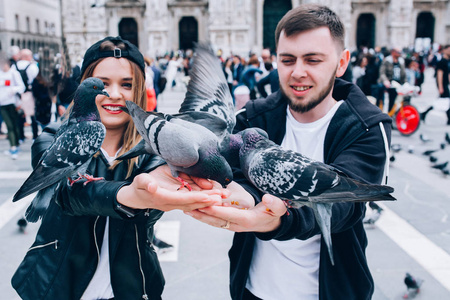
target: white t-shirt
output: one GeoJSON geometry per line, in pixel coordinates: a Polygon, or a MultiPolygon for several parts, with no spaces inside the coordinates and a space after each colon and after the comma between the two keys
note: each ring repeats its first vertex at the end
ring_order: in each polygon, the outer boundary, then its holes
{"type": "MultiPolygon", "coordinates": [[[[82,296],[80,300],[90,300],[105,299],[109,299],[114,297],[114,295],[111,284],[110,272],[109,257],[109,217],[107,217],[106,222],[102,245],[100,252],[99,260],[96,271],[88,286],[82,296]]],[[[118,154],[120,150],[120,148],[114,157],[109,156],[107,152],[102,148],[100,149],[110,165],[114,161],[118,154]]]]}
{"type": "MultiPolygon", "coordinates": [[[[286,241],[279,241],[275,240],[263,241],[257,238],[254,248],[252,261],[246,287],[254,295],[265,300],[299,300],[318,300],[319,284],[318,280],[319,272],[321,235],[319,234],[306,240],[293,239],[286,241]]],[[[332,118],[343,101],[338,101],[323,118],[311,123],[298,123],[287,108],[286,132],[281,147],[295,151],[315,160],[323,162],[323,146],[326,132],[332,118]]]]}

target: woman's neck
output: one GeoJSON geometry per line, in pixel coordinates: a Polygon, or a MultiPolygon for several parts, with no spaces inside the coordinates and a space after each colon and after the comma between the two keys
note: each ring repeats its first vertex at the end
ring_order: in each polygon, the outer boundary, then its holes
{"type": "Polygon", "coordinates": [[[106,131],[106,133],[105,138],[103,142],[102,147],[110,156],[114,156],[121,147],[122,147],[123,141],[124,130],[111,130],[111,129],[106,131]]]}

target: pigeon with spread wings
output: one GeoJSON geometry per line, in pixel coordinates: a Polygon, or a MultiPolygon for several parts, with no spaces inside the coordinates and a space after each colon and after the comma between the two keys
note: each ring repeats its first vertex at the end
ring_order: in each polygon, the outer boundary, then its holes
{"type": "Polygon", "coordinates": [[[187,92],[178,114],[171,115],[153,112],[146,112],[132,102],[127,101],[125,111],[130,114],[137,129],[143,140],[134,148],[117,159],[123,160],[145,153],[160,155],[167,163],[173,176],[182,182],[183,186],[190,188],[179,176],[179,172],[198,177],[214,180],[225,186],[232,181],[233,177],[231,168],[221,153],[220,144],[224,137],[231,133],[235,123],[234,108],[231,95],[226,82],[220,63],[209,45],[202,43],[196,44],[194,59],[190,74],[190,80],[187,87],[187,92]]]}

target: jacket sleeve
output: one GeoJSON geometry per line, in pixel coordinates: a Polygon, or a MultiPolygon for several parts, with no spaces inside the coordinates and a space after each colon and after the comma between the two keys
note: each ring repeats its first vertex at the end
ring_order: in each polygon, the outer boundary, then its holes
{"type": "MultiPolygon", "coordinates": [[[[116,199],[117,193],[122,186],[131,184],[132,179],[138,174],[145,172],[149,172],[165,162],[157,156],[144,155],[139,158],[140,161],[129,180],[120,180],[126,176],[120,174],[125,172],[126,167],[119,165],[112,171],[107,169],[109,166],[99,157],[93,159],[88,168],[88,172],[96,177],[103,177],[107,176],[108,172],[114,172],[114,180],[106,180],[94,181],[84,185],[84,180],[74,183],[71,187],[66,178],[62,179],[58,187],[55,192],[56,201],[65,213],[78,216],[85,215],[97,215],[108,216],[127,219],[136,215],[144,210],[138,210],[130,209],[119,205],[116,199]]],[[[36,140],[32,146],[32,164],[35,168],[42,154],[50,145],[57,131],[58,127],[54,125],[50,125],[45,128],[43,132],[36,140]]],[[[125,162],[120,163],[125,165],[125,162]]]]}
{"type": "Polygon", "coordinates": [[[130,185],[134,177],[138,174],[151,171],[165,162],[158,156],[143,155],[140,158],[139,166],[134,170],[132,176],[125,180],[121,180],[126,176],[120,174],[126,173],[126,163],[122,162],[123,166],[119,165],[113,170],[108,170],[109,166],[99,157],[93,160],[87,170],[96,177],[105,177],[108,172],[114,172],[114,178],[111,180],[106,180],[94,181],[84,185],[84,180],[77,182],[72,185],[68,184],[68,180],[64,180],[59,187],[57,195],[57,202],[66,214],[79,216],[86,215],[98,215],[115,217],[124,219],[133,218],[145,210],[127,208],[119,204],[116,197],[119,190],[126,185],[130,185]]]}

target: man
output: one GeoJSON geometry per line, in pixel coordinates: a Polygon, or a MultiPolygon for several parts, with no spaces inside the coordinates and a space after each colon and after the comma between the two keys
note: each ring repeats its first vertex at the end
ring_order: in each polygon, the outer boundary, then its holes
{"type": "MultiPolygon", "coordinates": [[[[15,66],[19,73],[24,72],[26,73],[26,77],[21,74],[25,84],[26,88],[25,92],[21,96],[21,107],[24,111],[27,122],[31,123],[33,136],[33,139],[36,139],[38,135],[38,125],[34,114],[35,106],[34,99],[31,90],[31,86],[33,81],[39,72],[39,68],[37,64],[34,60],[32,51],[29,49],[21,49],[20,52],[20,60],[16,62],[15,66]]],[[[23,130],[24,122],[23,117],[19,122],[19,139],[23,141],[25,138],[23,130]]]]}
{"type": "Polygon", "coordinates": [[[401,84],[404,84],[406,80],[406,73],[404,60],[401,56],[401,50],[398,48],[393,48],[391,51],[391,55],[387,56],[383,61],[380,67],[380,74],[379,81],[384,87],[387,91],[389,96],[389,102],[388,111],[390,111],[394,104],[396,99],[397,95],[396,89],[391,87],[391,81],[396,81],[401,84]]]}
{"type": "MultiPolygon", "coordinates": [[[[248,127],[258,127],[267,131],[270,139],[286,148],[324,162],[361,181],[378,184],[382,181],[390,138],[390,118],[369,102],[359,88],[351,83],[336,79],[344,73],[349,61],[349,51],[344,48],[344,26],[335,13],[324,6],[310,4],[299,6],[287,13],[280,21],[275,32],[280,90],[265,99],[259,99],[249,102],[237,116],[236,132],[248,127]]],[[[217,227],[227,228],[236,232],[230,252],[230,290],[232,299],[352,299],[359,300],[370,299],[374,289],[373,282],[365,256],[367,239],[362,221],[365,211],[365,203],[337,203],[332,206],[331,233],[335,265],[332,265],[312,210],[305,206],[298,209],[286,208],[281,200],[271,195],[262,195],[237,171],[234,178],[259,202],[253,209],[241,210],[232,207],[216,206],[187,213],[198,220],[217,227]]]]}
{"type": "MultiPolygon", "coordinates": [[[[449,84],[450,70],[449,66],[450,62],[450,44],[446,45],[442,48],[442,58],[437,62],[436,69],[436,81],[440,97],[441,98],[450,98],[449,84]]],[[[421,114],[421,119],[424,120],[429,111],[433,110],[433,105],[421,114]]],[[[448,118],[447,125],[450,125],[450,107],[446,113],[448,118]]]]}

